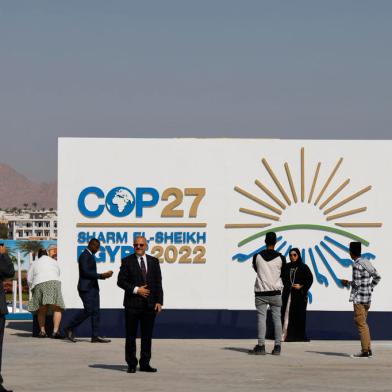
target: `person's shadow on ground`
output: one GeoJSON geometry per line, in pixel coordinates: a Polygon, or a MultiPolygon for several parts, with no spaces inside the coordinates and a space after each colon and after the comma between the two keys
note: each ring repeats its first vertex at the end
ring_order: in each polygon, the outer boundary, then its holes
{"type": "Polygon", "coordinates": [[[227,350],[243,353],[244,353],[248,354],[249,350],[249,348],[233,347],[225,347],[222,349],[227,350]]]}
{"type": "Polygon", "coordinates": [[[11,329],[16,331],[20,331],[31,332],[32,330],[32,321],[23,322],[17,321],[8,321],[7,325],[6,326],[7,329],[11,329]]]}
{"type": "Polygon", "coordinates": [[[127,371],[127,366],[125,365],[119,365],[101,364],[92,364],[94,365],[89,365],[90,368],[104,369],[107,370],[115,370],[125,372],[127,371]]]}
{"type": "Polygon", "coordinates": [[[28,338],[32,338],[33,337],[32,333],[24,333],[20,332],[22,333],[13,333],[10,335],[15,336],[28,338]]]}
{"type": "Polygon", "coordinates": [[[333,356],[346,357],[350,357],[350,354],[338,352],[331,352],[313,351],[305,351],[308,353],[321,354],[319,355],[333,356]]]}

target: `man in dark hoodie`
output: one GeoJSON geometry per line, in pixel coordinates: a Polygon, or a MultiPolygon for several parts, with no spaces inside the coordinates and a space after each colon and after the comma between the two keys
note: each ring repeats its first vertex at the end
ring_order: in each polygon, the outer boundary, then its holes
{"type": "Polygon", "coordinates": [[[281,349],[281,337],[282,333],[281,316],[281,308],[282,304],[281,293],[283,286],[281,275],[282,269],[286,263],[285,256],[274,250],[276,242],[276,234],[273,232],[267,232],[265,239],[266,249],[253,256],[253,267],[257,275],[254,288],[255,294],[255,303],[257,312],[258,332],[258,344],[251,350],[249,350],[249,354],[258,355],[266,355],[265,347],[266,319],[268,306],[270,306],[274,327],[275,343],[272,355],[280,355],[281,349]]]}

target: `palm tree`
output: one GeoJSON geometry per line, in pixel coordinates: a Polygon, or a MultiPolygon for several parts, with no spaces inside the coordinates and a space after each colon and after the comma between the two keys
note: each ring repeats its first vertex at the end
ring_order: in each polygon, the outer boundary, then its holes
{"type": "Polygon", "coordinates": [[[27,209],[28,205],[28,203],[23,203],[24,208],[27,209]]]}
{"type": "MultiPolygon", "coordinates": [[[[12,263],[16,265],[18,261],[16,256],[12,255],[9,256],[12,262],[12,263]]],[[[23,258],[22,260],[21,258],[21,265],[24,261],[23,258]]]]}
{"type": "Polygon", "coordinates": [[[9,256],[10,257],[14,256],[15,258],[15,248],[7,247],[7,253],[9,256]]]}
{"type": "Polygon", "coordinates": [[[29,254],[30,253],[32,253],[34,259],[36,254],[37,254],[40,249],[44,248],[43,243],[40,241],[19,241],[17,246],[21,253],[25,255],[25,256],[29,254]]]}
{"type": "MultiPolygon", "coordinates": [[[[17,264],[17,260],[16,249],[13,247],[7,247],[7,251],[8,255],[13,263],[13,264],[17,264]]],[[[22,258],[21,257],[20,263],[22,264],[24,263],[24,259],[22,258]]]]}
{"type": "Polygon", "coordinates": [[[1,223],[0,224],[0,238],[3,239],[7,239],[8,237],[8,228],[7,224],[1,223]]]}
{"type": "Polygon", "coordinates": [[[32,205],[35,210],[37,207],[37,202],[33,202],[32,205]]]}

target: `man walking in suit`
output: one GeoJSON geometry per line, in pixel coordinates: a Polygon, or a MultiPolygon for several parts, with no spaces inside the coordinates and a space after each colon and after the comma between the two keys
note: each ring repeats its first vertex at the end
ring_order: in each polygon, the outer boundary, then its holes
{"type": "Polygon", "coordinates": [[[2,350],[5,324],[5,317],[8,311],[4,289],[3,282],[6,279],[14,277],[15,272],[13,264],[10,258],[7,253],[6,247],[2,244],[0,244],[0,392],[13,392],[3,387],[3,379],[1,375],[2,350]]]}
{"type": "Polygon", "coordinates": [[[160,312],[163,304],[163,299],[162,280],[160,266],[158,259],[146,254],[147,244],[146,238],[142,236],[137,236],[134,241],[134,247],[135,253],[123,259],[121,265],[117,285],[124,290],[125,323],[126,329],[125,358],[128,365],[128,373],[135,373],[138,362],[136,355],[136,340],[138,325],[140,321],[141,333],[141,347],[139,364],[140,371],[151,372],[157,372],[157,369],[150,366],[151,352],[151,343],[154,324],[156,314],[160,312]]]}
{"type": "Polygon", "coordinates": [[[100,303],[98,279],[105,279],[109,278],[113,275],[113,271],[109,271],[99,274],[97,272],[95,255],[98,251],[100,247],[100,242],[94,238],[89,241],[88,246],[81,254],[78,261],[79,267],[79,279],[77,288],[78,288],[79,295],[83,303],[84,310],[78,313],[64,329],[66,338],[72,342],[76,342],[74,333],[74,329],[89,317],[91,318],[91,326],[92,332],[91,343],[109,343],[111,340],[99,337],[99,321],[100,303]]]}

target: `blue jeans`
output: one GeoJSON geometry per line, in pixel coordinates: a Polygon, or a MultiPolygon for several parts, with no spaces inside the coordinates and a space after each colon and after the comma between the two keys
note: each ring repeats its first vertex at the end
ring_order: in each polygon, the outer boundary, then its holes
{"type": "Polygon", "coordinates": [[[282,302],[281,295],[275,295],[271,296],[255,296],[255,302],[257,313],[258,339],[258,345],[265,345],[266,325],[266,321],[268,304],[270,306],[274,327],[275,345],[280,345],[281,343],[282,330],[281,317],[281,310],[282,302]]]}

